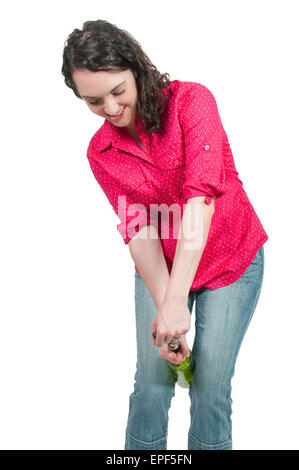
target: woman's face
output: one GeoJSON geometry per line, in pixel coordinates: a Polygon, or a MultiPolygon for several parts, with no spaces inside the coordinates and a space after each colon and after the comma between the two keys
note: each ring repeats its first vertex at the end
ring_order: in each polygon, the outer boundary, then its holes
{"type": "Polygon", "coordinates": [[[117,127],[125,127],[132,128],[135,118],[138,95],[136,82],[134,73],[130,69],[113,71],[100,71],[94,72],[84,69],[75,69],[72,76],[81,97],[86,103],[90,110],[94,113],[108,120],[117,127]],[[121,116],[117,116],[120,112],[121,116]]]}

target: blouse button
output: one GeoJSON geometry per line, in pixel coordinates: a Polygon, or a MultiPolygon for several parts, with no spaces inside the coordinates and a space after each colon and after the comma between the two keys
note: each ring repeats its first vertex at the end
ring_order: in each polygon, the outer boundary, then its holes
{"type": "Polygon", "coordinates": [[[211,147],[209,145],[205,145],[204,148],[206,150],[207,150],[211,147]]]}

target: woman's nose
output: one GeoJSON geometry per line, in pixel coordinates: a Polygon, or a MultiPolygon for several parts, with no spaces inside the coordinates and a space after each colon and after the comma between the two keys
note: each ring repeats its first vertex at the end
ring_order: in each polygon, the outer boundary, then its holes
{"type": "Polygon", "coordinates": [[[118,110],[117,110],[114,108],[115,109],[111,110],[110,109],[105,111],[106,114],[110,116],[116,116],[114,115],[118,114],[118,110]]]}
{"type": "Polygon", "coordinates": [[[104,112],[109,115],[112,116],[114,116],[120,112],[122,108],[122,106],[120,106],[114,103],[111,103],[105,106],[107,107],[104,108],[104,112]]]}

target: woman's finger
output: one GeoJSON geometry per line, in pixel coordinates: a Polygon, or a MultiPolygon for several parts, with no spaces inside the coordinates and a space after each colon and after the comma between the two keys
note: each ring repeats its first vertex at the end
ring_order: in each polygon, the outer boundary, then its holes
{"type": "Polygon", "coordinates": [[[164,344],[164,345],[160,347],[160,349],[159,354],[161,358],[167,359],[168,355],[168,345],[164,344]]]}
{"type": "Polygon", "coordinates": [[[186,358],[190,356],[190,350],[187,344],[185,335],[182,335],[180,345],[183,356],[186,358]]]}
{"type": "Polygon", "coordinates": [[[167,345],[165,345],[160,348],[160,357],[161,357],[176,365],[178,365],[184,361],[185,359],[184,355],[179,351],[176,353],[175,353],[169,349],[167,345]]]}

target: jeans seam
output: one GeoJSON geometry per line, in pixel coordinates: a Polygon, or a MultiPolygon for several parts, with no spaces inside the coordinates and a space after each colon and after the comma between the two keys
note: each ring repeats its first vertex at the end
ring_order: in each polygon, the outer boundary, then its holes
{"type": "Polygon", "coordinates": [[[151,442],[147,442],[139,440],[134,437],[127,431],[127,435],[132,439],[142,444],[150,445],[155,444],[161,441],[166,439],[168,436],[168,434],[167,434],[163,437],[155,441],[151,442]]]}
{"type": "Polygon", "coordinates": [[[232,440],[231,436],[228,440],[227,440],[221,443],[217,444],[210,444],[210,445],[202,443],[190,432],[188,433],[189,437],[194,440],[196,444],[198,444],[202,446],[209,447],[219,447],[231,442],[232,440]]]}

